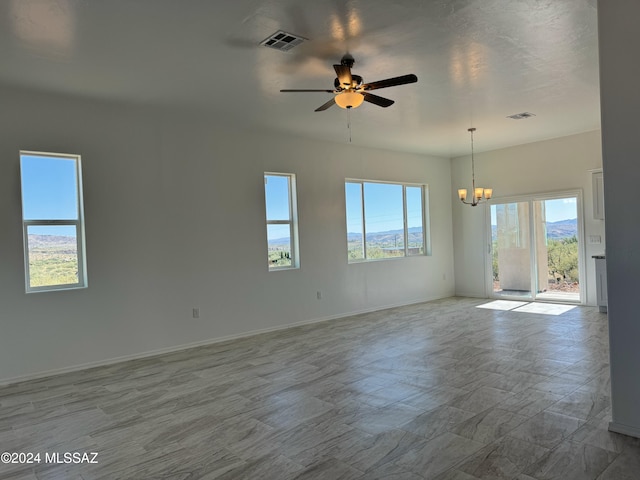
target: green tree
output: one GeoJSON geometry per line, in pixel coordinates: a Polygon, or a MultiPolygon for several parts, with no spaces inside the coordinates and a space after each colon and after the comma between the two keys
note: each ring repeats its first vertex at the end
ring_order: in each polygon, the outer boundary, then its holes
{"type": "Polygon", "coordinates": [[[547,251],[549,275],[553,277],[558,283],[562,281],[575,282],[579,281],[578,268],[578,241],[576,236],[558,240],[549,240],[547,246],[547,251]]]}

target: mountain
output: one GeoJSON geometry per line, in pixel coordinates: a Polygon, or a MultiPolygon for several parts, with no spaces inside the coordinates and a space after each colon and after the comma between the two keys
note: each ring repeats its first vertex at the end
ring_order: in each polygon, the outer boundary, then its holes
{"type": "MultiPolygon", "coordinates": [[[[403,230],[399,229],[393,230],[367,233],[367,241],[371,243],[387,243],[388,241],[395,240],[395,237],[399,235],[403,235],[403,230]]],[[[422,227],[408,227],[408,233],[410,237],[417,236],[422,234],[422,227]]],[[[361,239],[362,233],[347,232],[347,241],[356,241],[361,239]]]]}
{"type": "MultiPolygon", "coordinates": [[[[577,217],[572,219],[566,219],[553,222],[546,222],[547,238],[557,240],[577,236],[578,231],[577,222],[577,217]]],[[[492,224],[492,239],[496,241],[497,235],[497,226],[492,224]]]]}
{"type": "MultiPolygon", "coordinates": [[[[395,230],[391,230],[379,232],[375,232],[367,233],[367,239],[368,243],[393,245],[403,234],[403,230],[399,229],[395,230]]],[[[409,238],[417,240],[422,234],[422,227],[410,227],[408,230],[409,238]]],[[[289,243],[289,237],[283,237],[281,238],[272,239],[268,242],[271,246],[287,244],[289,243]]],[[[361,233],[347,232],[347,242],[358,241],[361,239],[361,233]]]]}
{"type": "Polygon", "coordinates": [[[577,219],[567,219],[554,222],[546,222],[547,234],[547,238],[554,239],[558,239],[569,238],[573,236],[577,236],[577,219]]]}
{"type": "Polygon", "coordinates": [[[29,234],[29,246],[32,248],[40,248],[63,247],[71,247],[75,248],[77,243],[75,238],[77,237],[71,236],[29,234]]]}

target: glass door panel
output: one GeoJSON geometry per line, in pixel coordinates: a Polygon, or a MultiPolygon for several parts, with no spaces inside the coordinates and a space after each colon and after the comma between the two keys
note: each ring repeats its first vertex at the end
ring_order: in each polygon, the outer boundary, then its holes
{"type": "Polygon", "coordinates": [[[491,205],[492,257],[493,283],[492,291],[494,296],[501,297],[532,298],[531,282],[532,276],[530,237],[530,209],[529,202],[515,202],[491,205]]]}
{"type": "Polygon", "coordinates": [[[577,197],[571,197],[558,198],[533,201],[536,238],[536,254],[539,273],[537,280],[537,293],[536,297],[540,300],[579,302],[580,298],[579,251],[578,218],[577,197]]]}

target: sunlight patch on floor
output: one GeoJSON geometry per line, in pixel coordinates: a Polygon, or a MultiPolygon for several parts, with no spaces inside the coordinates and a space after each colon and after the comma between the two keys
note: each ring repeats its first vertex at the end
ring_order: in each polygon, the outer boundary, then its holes
{"type": "Polygon", "coordinates": [[[476,308],[480,308],[496,310],[521,312],[524,313],[532,313],[550,315],[560,315],[569,311],[576,307],[576,305],[571,305],[535,302],[526,302],[503,300],[496,300],[481,305],[477,305],[476,308]]]}
{"type": "Polygon", "coordinates": [[[503,310],[505,311],[510,310],[527,305],[528,302],[513,301],[503,300],[496,300],[491,302],[477,306],[477,308],[481,308],[497,310],[503,310]]]}
{"type": "Polygon", "coordinates": [[[560,315],[566,312],[571,310],[577,306],[573,305],[553,304],[548,303],[530,303],[527,305],[525,305],[514,310],[515,311],[529,313],[533,313],[549,315],[560,315]]]}

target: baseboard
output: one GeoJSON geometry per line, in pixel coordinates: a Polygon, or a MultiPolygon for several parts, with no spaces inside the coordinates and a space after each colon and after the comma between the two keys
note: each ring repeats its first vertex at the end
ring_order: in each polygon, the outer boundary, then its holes
{"type": "Polygon", "coordinates": [[[618,433],[637,438],[640,438],[640,428],[622,424],[613,421],[609,423],[608,430],[615,433],[618,433]]]}
{"type": "Polygon", "coordinates": [[[39,372],[0,380],[0,386],[6,386],[12,384],[70,373],[83,370],[152,357],[224,342],[297,327],[317,323],[345,318],[357,315],[423,303],[448,297],[427,297],[404,302],[354,311],[323,317],[315,318],[289,324],[254,330],[237,334],[214,338],[193,342],[117,357],[39,372]]]}
{"type": "Polygon", "coordinates": [[[455,292],[455,296],[458,297],[477,298],[488,299],[489,297],[485,295],[474,293],[455,292]]]}

